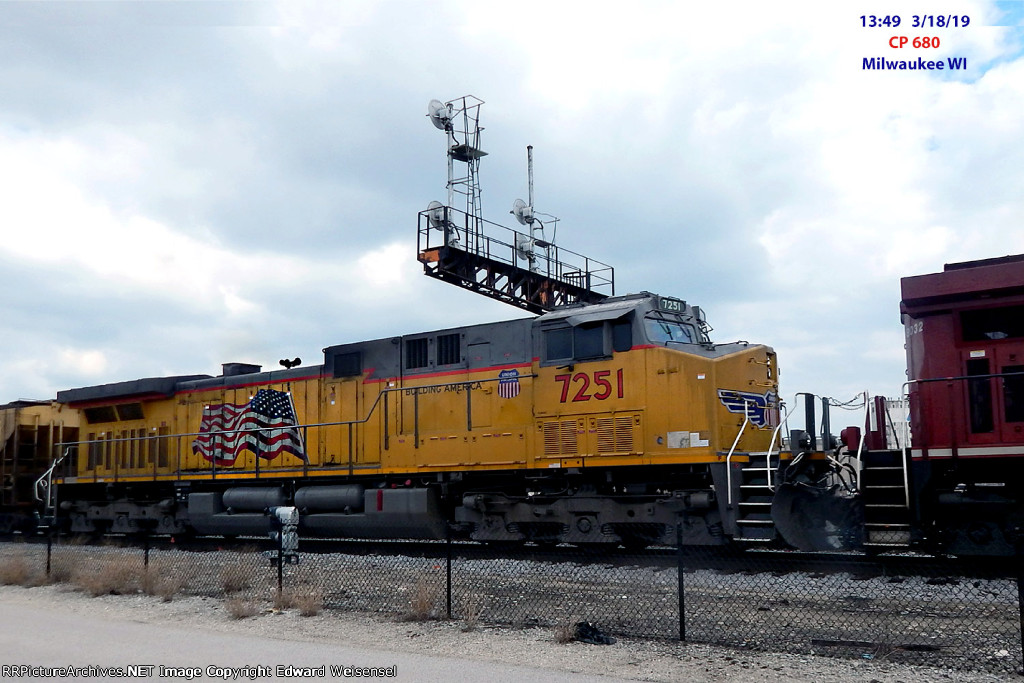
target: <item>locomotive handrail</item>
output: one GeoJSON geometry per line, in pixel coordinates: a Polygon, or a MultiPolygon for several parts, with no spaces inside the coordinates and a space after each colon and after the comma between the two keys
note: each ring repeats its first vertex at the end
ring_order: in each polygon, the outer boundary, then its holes
{"type": "MultiPolygon", "coordinates": [[[[859,442],[855,460],[856,466],[854,470],[855,474],[856,489],[859,491],[860,487],[862,460],[862,455],[866,437],[866,430],[861,430],[859,442]]],[[[861,422],[863,425],[867,425],[869,405],[869,391],[865,390],[863,393],[864,399],[864,416],[861,422]]]]}
{"type": "MultiPolygon", "coordinates": [[[[779,407],[782,412],[780,420],[773,433],[766,456],[766,468],[767,486],[769,490],[774,492],[774,486],[772,482],[772,470],[770,461],[773,447],[780,432],[783,426],[788,424],[788,412],[785,402],[780,400],[779,407]]],[[[780,462],[781,458],[782,445],[780,443],[780,462]]]]}
{"type": "MultiPolygon", "coordinates": [[[[125,437],[88,441],[58,442],[55,447],[68,447],[63,456],[56,460],[49,470],[40,480],[45,479],[64,459],[74,446],[88,446],[101,443],[139,442],[157,439],[177,439],[200,436],[222,436],[228,434],[247,434],[291,430],[304,430],[311,428],[341,426],[349,426],[349,467],[352,468],[352,458],[351,431],[353,425],[364,424],[370,420],[386,395],[395,392],[413,392],[414,403],[418,402],[421,390],[462,385],[467,387],[467,412],[469,408],[469,398],[472,385],[500,381],[500,377],[495,377],[424,385],[384,387],[376,397],[363,418],[355,420],[307,423],[283,426],[184,432],[172,434],[125,437]]],[[[418,448],[419,423],[417,414],[414,420],[414,432],[416,436],[416,447],[418,448]]],[[[179,445],[176,471],[181,472],[181,450],[179,445]]],[[[518,378],[536,378],[536,374],[520,374],[518,378]]],[[[216,462],[211,462],[211,471],[216,472],[216,462]]],[[[386,429],[384,438],[386,445],[389,435],[386,429]]],[[[387,412],[383,418],[387,426],[387,412]]]]}
{"type": "Polygon", "coordinates": [[[906,388],[908,384],[918,383],[964,380],[987,379],[1024,376],[1024,371],[1012,372],[995,373],[972,375],[950,376],[930,378],[921,378],[907,381],[902,385],[906,388]]]}
{"type": "MultiPolygon", "coordinates": [[[[904,442],[901,455],[901,462],[903,470],[905,497],[905,503],[908,509],[910,508],[909,477],[907,469],[907,463],[911,456],[911,448],[910,429],[908,428],[905,434],[904,442]]],[[[904,411],[904,423],[909,425],[910,413],[910,394],[908,390],[908,386],[911,382],[904,383],[900,393],[905,397],[903,409],[904,411]]]]}
{"type": "Polygon", "coordinates": [[[749,420],[749,407],[752,402],[744,398],[744,414],[745,418],[729,451],[726,458],[727,494],[727,505],[731,506],[733,501],[732,488],[731,460],[734,454],[735,450],[749,420]]]}
{"type": "Polygon", "coordinates": [[[36,500],[44,503],[44,512],[45,512],[55,507],[52,501],[52,478],[54,470],[63,462],[72,451],[72,447],[68,446],[64,451],[62,455],[55,459],[46,472],[35,481],[34,486],[33,494],[36,500]],[[47,499],[42,498],[44,492],[47,499]]]}

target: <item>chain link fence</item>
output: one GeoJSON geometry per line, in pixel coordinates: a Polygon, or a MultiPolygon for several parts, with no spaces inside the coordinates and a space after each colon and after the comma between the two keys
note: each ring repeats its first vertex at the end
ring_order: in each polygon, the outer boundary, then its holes
{"type": "Polygon", "coordinates": [[[276,564],[277,544],[268,539],[179,547],[165,539],[119,539],[91,545],[58,535],[44,543],[0,543],[0,583],[29,585],[66,581],[93,595],[144,592],[170,599],[178,593],[226,598],[242,616],[271,604],[370,612],[410,620],[453,618],[468,622],[562,629],[587,621],[602,633],[620,637],[674,639],[750,649],[861,658],[1002,674],[1018,672],[1022,663],[1020,570],[1024,557],[1002,562],[964,562],[911,555],[871,558],[861,555],[819,555],[752,550],[742,554],[709,548],[655,548],[639,553],[570,547],[490,547],[464,541],[303,541],[295,563],[276,564]]]}

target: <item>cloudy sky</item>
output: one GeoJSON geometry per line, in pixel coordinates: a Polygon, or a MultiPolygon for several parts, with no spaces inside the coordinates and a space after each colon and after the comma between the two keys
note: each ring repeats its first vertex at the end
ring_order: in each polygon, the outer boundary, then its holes
{"type": "Polygon", "coordinates": [[[535,146],[536,209],[559,216],[558,243],[614,265],[619,293],[649,289],[703,306],[718,341],[741,339],[769,344],[779,352],[784,396],[803,390],[846,399],[861,390],[894,395],[903,381],[903,335],[898,313],[900,276],[940,271],[944,263],[1024,252],[1024,2],[929,0],[928,12],[970,17],[968,27],[913,29],[919,3],[882,3],[903,20],[899,29],[862,27],[867,3],[780,2],[680,3],[481,2],[37,1],[0,0],[0,401],[52,397],[59,389],[168,374],[219,373],[220,362],[245,361],[276,367],[278,358],[299,356],[315,364],[325,345],[519,316],[517,310],[423,276],[415,257],[417,212],[446,194],[445,138],[424,117],[428,100],[474,95],[483,100],[483,217],[508,225],[511,201],[526,194],[526,144],[535,146]],[[967,70],[935,72],[863,70],[864,57],[968,59],[967,70]],[[939,49],[889,48],[890,36],[940,36],[939,49]]]}

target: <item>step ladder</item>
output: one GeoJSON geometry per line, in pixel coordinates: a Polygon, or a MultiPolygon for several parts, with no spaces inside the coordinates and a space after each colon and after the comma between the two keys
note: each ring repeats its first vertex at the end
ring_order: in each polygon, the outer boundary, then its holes
{"type": "Polygon", "coordinates": [[[771,515],[772,502],[778,469],[771,466],[768,452],[747,452],[748,462],[740,468],[739,496],[735,503],[736,521],[736,533],[733,540],[753,545],[771,543],[779,537],[771,515]]]}
{"type": "Polygon", "coordinates": [[[863,453],[860,477],[860,488],[864,509],[864,548],[878,550],[906,548],[912,543],[911,520],[903,452],[899,451],[877,451],[863,453]]]}

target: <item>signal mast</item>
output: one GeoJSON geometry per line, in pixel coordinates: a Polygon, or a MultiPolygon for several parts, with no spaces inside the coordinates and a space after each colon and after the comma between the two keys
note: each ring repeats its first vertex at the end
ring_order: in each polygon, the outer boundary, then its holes
{"type": "Polygon", "coordinates": [[[525,231],[512,230],[483,219],[479,175],[480,160],[487,154],[480,147],[479,111],[483,101],[473,96],[465,96],[448,102],[433,99],[429,104],[427,114],[434,126],[446,133],[448,177],[446,205],[434,200],[419,214],[417,254],[426,275],[464,287],[483,295],[538,314],[571,303],[596,303],[614,294],[614,269],[609,265],[557,246],[554,239],[558,218],[534,211],[532,146],[527,146],[529,201],[515,200],[511,211],[525,231]],[[546,240],[544,223],[537,216],[545,216],[552,230],[551,240],[546,240]],[[464,199],[464,210],[454,207],[460,194],[464,199]]]}

